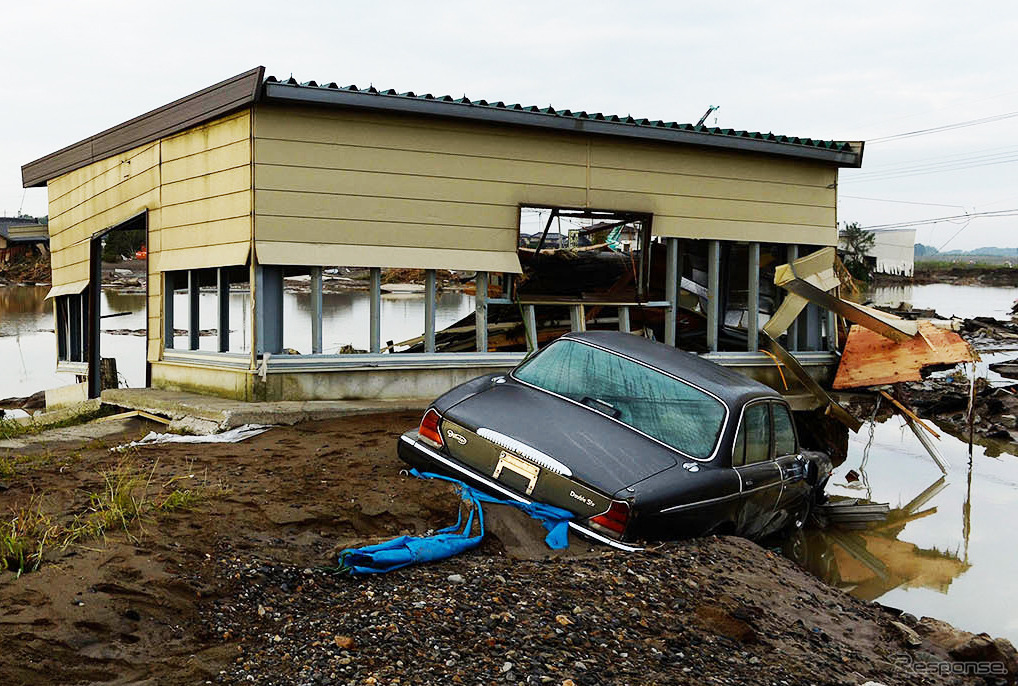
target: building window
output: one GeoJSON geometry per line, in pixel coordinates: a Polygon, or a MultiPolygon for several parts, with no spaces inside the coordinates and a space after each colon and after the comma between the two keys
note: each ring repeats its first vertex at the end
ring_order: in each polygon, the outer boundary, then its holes
{"type": "Polygon", "coordinates": [[[57,296],[55,299],[58,360],[64,362],[83,362],[87,360],[88,295],[87,287],[81,294],[57,296]]]}

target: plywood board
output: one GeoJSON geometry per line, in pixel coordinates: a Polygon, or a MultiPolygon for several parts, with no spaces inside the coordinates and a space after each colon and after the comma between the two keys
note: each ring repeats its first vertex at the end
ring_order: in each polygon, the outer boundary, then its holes
{"type": "Polygon", "coordinates": [[[911,381],[920,381],[922,368],[933,365],[943,365],[971,361],[978,358],[966,342],[956,333],[944,330],[924,321],[919,323],[919,336],[899,343],[890,340],[857,324],[851,328],[832,388],[836,390],[865,387],[911,381]]]}

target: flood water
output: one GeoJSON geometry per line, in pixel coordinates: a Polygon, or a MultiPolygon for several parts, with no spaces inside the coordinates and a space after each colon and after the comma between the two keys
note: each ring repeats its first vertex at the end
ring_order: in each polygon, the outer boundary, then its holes
{"type": "MultiPolygon", "coordinates": [[[[834,472],[829,490],[833,494],[889,503],[893,509],[913,505],[908,522],[881,529],[828,534],[810,530],[789,544],[787,552],[829,582],[867,600],[873,600],[917,614],[938,617],[970,631],[984,631],[1018,642],[1018,583],[1018,555],[1014,554],[1013,505],[1018,494],[1018,457],[1005,453],[993,458],[977,445],[970,461],[966,444],[943,432],[938,447],[950,467],[945,479],[911,432],[893,419],[867,428],[850,437],[848,460],[834,472]],[[854,469],[862,478],[849,483],[848,473],[854,469]],[[913,502],[926,491],[925,502],[913,502]]],[[[56,373],[52,307],[44,298],[47,287],[0,288],[0,398],[28,393],[73,382],[73,378],[56,373]]],[[[1007,317],[1018,290],[969,286],[924,285],[878,289],[867,296],[876,303],[910,302],[917,308],[933,308],[943,315],[1007,317]]],[[[144,385],[145,336],[113,334],[112,330],[141,329],[145,327],[144,294],[103,291],[103,314],[131,313],[103,320],[102,355],[115,356],[124,381],[131,387],[144,385]]],[[[323,339],[327,354],[348,344],[358,349],[368,348],[368,295],[363,292],[324,295],[323,339]]],[[[421,295],[383,297],[382,340],[403,341],[422,334],[425,301],[421,295]]],[[[310,353],[310,300],[307,294],[287,292],[284,296],[284,347],[310,353]]],[[[248,293],[231,293],[231,351],[250,350],[246,330],[249,313],[248,293]]],[[[450,325],[473,310],[473,297],[455,291],[441,294],[437,314],[439,328],[450,325]]],[[[201,328],[215,327],[215,296],[211,293],[200,294],[201,328]]],[[[179,294],[175,303],[177,329],[187,329],[185,295],[179,294]]],[[[201,337],[201,349],[215,349],[215,335],[201,337]]],[[[1018,352],[995,353],[993,360],[1017,357],[1018,352]]],[[[178,336],[176,344],[183,347],[187,338],[178,336]]]]}
{"type": "Polygon", "coordinates": [[[993,458],[977,444],[970,460],[966,443],[941,431],[941,439],[935,444],[949,466],[945,477],[908,428],[896,416],[883,423],[865,426],[849,439],[849,459],[834,472],[827,491],[831,494],[890,504],[891,508],[909,508],[912,520],[906,523],[857,531],[809,532],[786,547],[786,553],[827,581],[865,600],[872,600],[922,616],[933,616],[975,633],[986,632],[1018,643],[1018,583],[1018,556],[1015,552],[1014,509],[1018,487],[1018,457],[1005,453],[993,458]],[[852,470],[861,476],[851,483],[847,476],[852,470]]]}
{"type": "MultiPolygon", "coordinates": [[[[52,305],[44,299],[49,287],[0,287],[0,398],[29,395],[34,392],[74,383],[73,375],[56,372],[56,346],[52,305]]],[[[141,387],[145,382],[145,336],[140,334],[146,325],[145,294],[104,290],[102,294],[101,355],[116,358],[122,386],[141,387]]],[[[335,353],[346,344],[363,351],[369,347],[368,317],[369,297],[365,291],[323,294],[323,347],[325,353],[335,353]]],[[[382,297],[381,318],[381,340],[398,342],[422,335],[424,326],[424,296],[420,294],[388,294],[382,297]]],[[[284,346],[306,355],[311,352],[310,295],[306,293],[284,292],[284,346]]],[[[230,296],[230,352],[249,352],[249,296],[247,292],[233,292],[230,296]]],[[[439,295],[436,312],[437,328],[445,328],[474,310],[474,296],[450,290],[439,295]]],[[[217,337],[211,330],[216,327],[217,300],[213,292],[202,292],[199,299],[199,326],[208,332],[199,339],[200,350],[217,349],[217,337]]],[[[186,293],[177,293],[174,300],[175,328],[179,331],[188,329],[186,293]]],[[[178,349],[187,348],[187,335],[177,335],[174,340],[178,349]]]]}

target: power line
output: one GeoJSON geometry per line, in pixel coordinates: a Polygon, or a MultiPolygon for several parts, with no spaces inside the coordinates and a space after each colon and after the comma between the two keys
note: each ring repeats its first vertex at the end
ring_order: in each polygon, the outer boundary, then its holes
{"type": "Polygon", "coordinates": [[[900,133],[868,140],[866,144],[870,145],[908,138],[936,133],[990,123],[1018,116],[1018,111],[1013,112],[1004,113],[987,117],[918,130],[900,133]]]}
{"type": "Polygon", "coordinates": [[[878,202],[925,206],[956,208],[964,209],[963,205],[955,205],[936,203],[909,201],[891,199],[856,196],[839,194],[838,199],[845,198],[878,202]]]}
{"type": "Polygon", "coordinates": [[[960,220],[964,220],[966,224],[976,218],[997,218],[1018,216],[1018,208],[1004,210],[969,213],[957,215],[885,224],[863,227],[867,230],[875,230],[897,228],[905,228],[939,223],[944,222],[952,222],[960,220]]]}
{"type": "Polygon", "coordinates": [[[974,158],[968,162],[950,163],[943,163],[939,165],[917,165],[910,169],[906,168],[895,172],[890,171],[882,173],[875,172],[869,175],[861,174],[840,182],[844,184],[880,181],[954,171],[1018,162],[1018,153],[1009,153],[996,156],[988,156],[983,159],[974,158]]]}

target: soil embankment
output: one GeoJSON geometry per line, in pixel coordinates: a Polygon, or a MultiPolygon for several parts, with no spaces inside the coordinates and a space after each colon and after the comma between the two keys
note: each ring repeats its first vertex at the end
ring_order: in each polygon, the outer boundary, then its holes
{"type": "Polygon", "coordinates": [[[1001,266],[981,264],[931,263],[915,262],[913,277],[884,274],[873,274],[873,286],[907,284],[923,285],[928,284],[974,285],[998,287],[1007,287],[1018,286],[1018,267],[1001,266]]]}
{"type": "Polygon", "coordinates": [[[341,548],[405,533],[420,533],[454,522],[458,500],[449,485],[401,476],[393,445],[399,433],[417,422],[417,413],[395,413],[280,427],[238,444],[152,446],[121,456],[108,448],[142,434],[152,427],[127,423],[123,433],[99,440],[46,443],[5,455],[0,490],[5,506],[17,507],[33,498],[59,524],[95,508],[96,496],[110,484],[99,474],[128,459],[147,479],[140,497],[158,501],[166,491],[216,484],[187,506],[157,509],[99,539],[50,550],[39,570],[20,577],[0,572],[0,674],[14,684],[121,683],[465,683],[642,684],[687,683],[888,684],[963,683],[963,678],[915,672],[915,664],[948,665],[954,658],[976,660],[1014,659],[1008,644],[955,632],[937,623],[901,616],[830,588],[778,556],[740,538],[713,538],[666,544],[643,553],[624,554],[597,547],[592,553],[554,562],[510,559],[497,538],[488,538],[479,550],[441,562],[360,580],[329,573],[341,548]]]}

